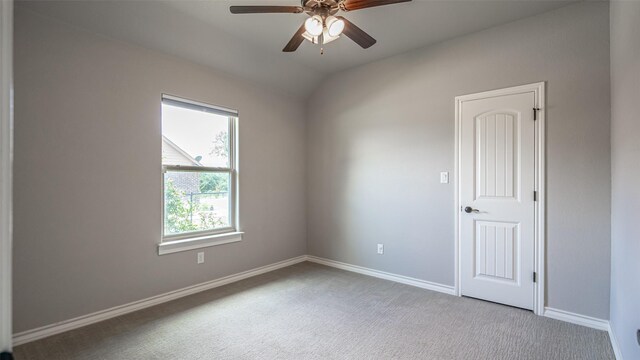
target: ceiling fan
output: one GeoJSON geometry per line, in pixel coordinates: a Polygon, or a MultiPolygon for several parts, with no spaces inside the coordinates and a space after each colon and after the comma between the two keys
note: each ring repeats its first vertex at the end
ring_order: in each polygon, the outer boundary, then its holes
{"type": "Polygon", "coordinates": [[[336,40],[342,33],[366,50],[377,42],[374,38],[342,16],[335,16],[340,10],[344,12],[385,5],[407,2],[412,0],[301,0],[301,6],[231,6],[230,11],[234,14],[279,13],[291,13],[296,14],[304,12],[310,16],[296,32],[284,48],[282,52],[294,52],[305,39],[315,44],[323,45],[336,40]]]}

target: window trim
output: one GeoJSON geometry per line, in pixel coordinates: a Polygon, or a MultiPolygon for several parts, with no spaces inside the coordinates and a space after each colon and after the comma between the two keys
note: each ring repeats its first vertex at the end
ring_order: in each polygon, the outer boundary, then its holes
{"type": "Polygon", "coordinates": [[[244,233],[239,230],[237,152],[237,131],[238,111],[164,94],[162,94],[161,103],[167,102],[172,105],[177,106],[184,104],[186,108],[195,109],[228,117],[229,149],[229,167],[182,166],[178,165],[163,165],[161,173],[161,216],[161,238],[158,247],[158,254],[160,255],[241,241],[244,233]],[[165,191],[164,174],[171,170],[175,171],[212,172],[225,172],[229,174],[230,181],[229,198],[229,226],[222,228],[189,232],[171,235],[165,235],[165,191]]]}
{"type": "Polygon", "coordinates": [[[163,242],[158,245],[158,255],[162,255],[213,246],[237,242],[241,241],[244,232],[234,231],[233,232],[229,232],[217,234],[211,234],[203,236],[163,242]]]}
{"type": "Polygon", "coordinates": [[[199,108],[201,111],[213,113],[220,115],[232,117],[238,117],[238,111],[228,108],[188,99],[183,98],[167,94],[162,94],[162,101],[167,100],[168,103],[173,104],[183,104],[187,108],[194,109],[199,108]]]}

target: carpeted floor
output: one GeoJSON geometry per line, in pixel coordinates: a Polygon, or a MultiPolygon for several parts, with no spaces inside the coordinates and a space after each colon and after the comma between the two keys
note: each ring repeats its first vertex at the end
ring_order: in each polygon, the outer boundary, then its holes
{"type": "Polygon", "coordinates": [[[296,265],[48,338],[16,347],[14,351],[16,359],[62,359],[69,360],[120,359],[124,360],[147,359],[472,359],[615,359],[607,333],[537,316],[531,312],[473,299],[456,297],[310,263],[296,265]]]}

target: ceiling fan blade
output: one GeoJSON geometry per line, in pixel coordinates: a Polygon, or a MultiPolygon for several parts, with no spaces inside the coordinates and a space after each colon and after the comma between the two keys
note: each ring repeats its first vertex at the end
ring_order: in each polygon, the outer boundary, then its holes
{"type": "Polygon", "coordinates": [[[304,38],[302,35],[306,30],[304,24],[296,31],[296,32],[289,42],[287,44],[283,49],[283,52],[293,52],[297,50],[297,49],[301,44],[304,40],[304,38]]]}
{"type": "Polygon", "coordinates": [[[233,14],[241,14],[264,13],[301,13],[305,10],[299,6],[230,6],[230,12],[233,14]]]}
{"type": "Polygon", "coordinates": [[[348,20],[341,16],[337,17],[345,22],[345,27],[342,33],[351,39],[363,48],[366,49],[370,47],[376,43],[376,40],[364,31],[348,20]]]}
{"type": "Polygon", "coordinates": [[[411,0],[344,0],[340,5],[341,9],[345,11],[350,11],[379,6],[394,4],[399,3],[413,1],[411,0]]]}

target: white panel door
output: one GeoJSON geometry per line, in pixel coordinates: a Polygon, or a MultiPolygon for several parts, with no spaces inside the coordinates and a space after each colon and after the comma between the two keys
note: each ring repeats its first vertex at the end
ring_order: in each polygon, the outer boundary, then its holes
{"type": "Polygon", "coordinates": [[[535,176],[535,127],[533,110],[535,103],[534,91],[466,101],[460,105],[460,209],[461,295],[468,296],[533,310],[534,298],[534,256],[535,206],[534,202],[535,176]]]}

